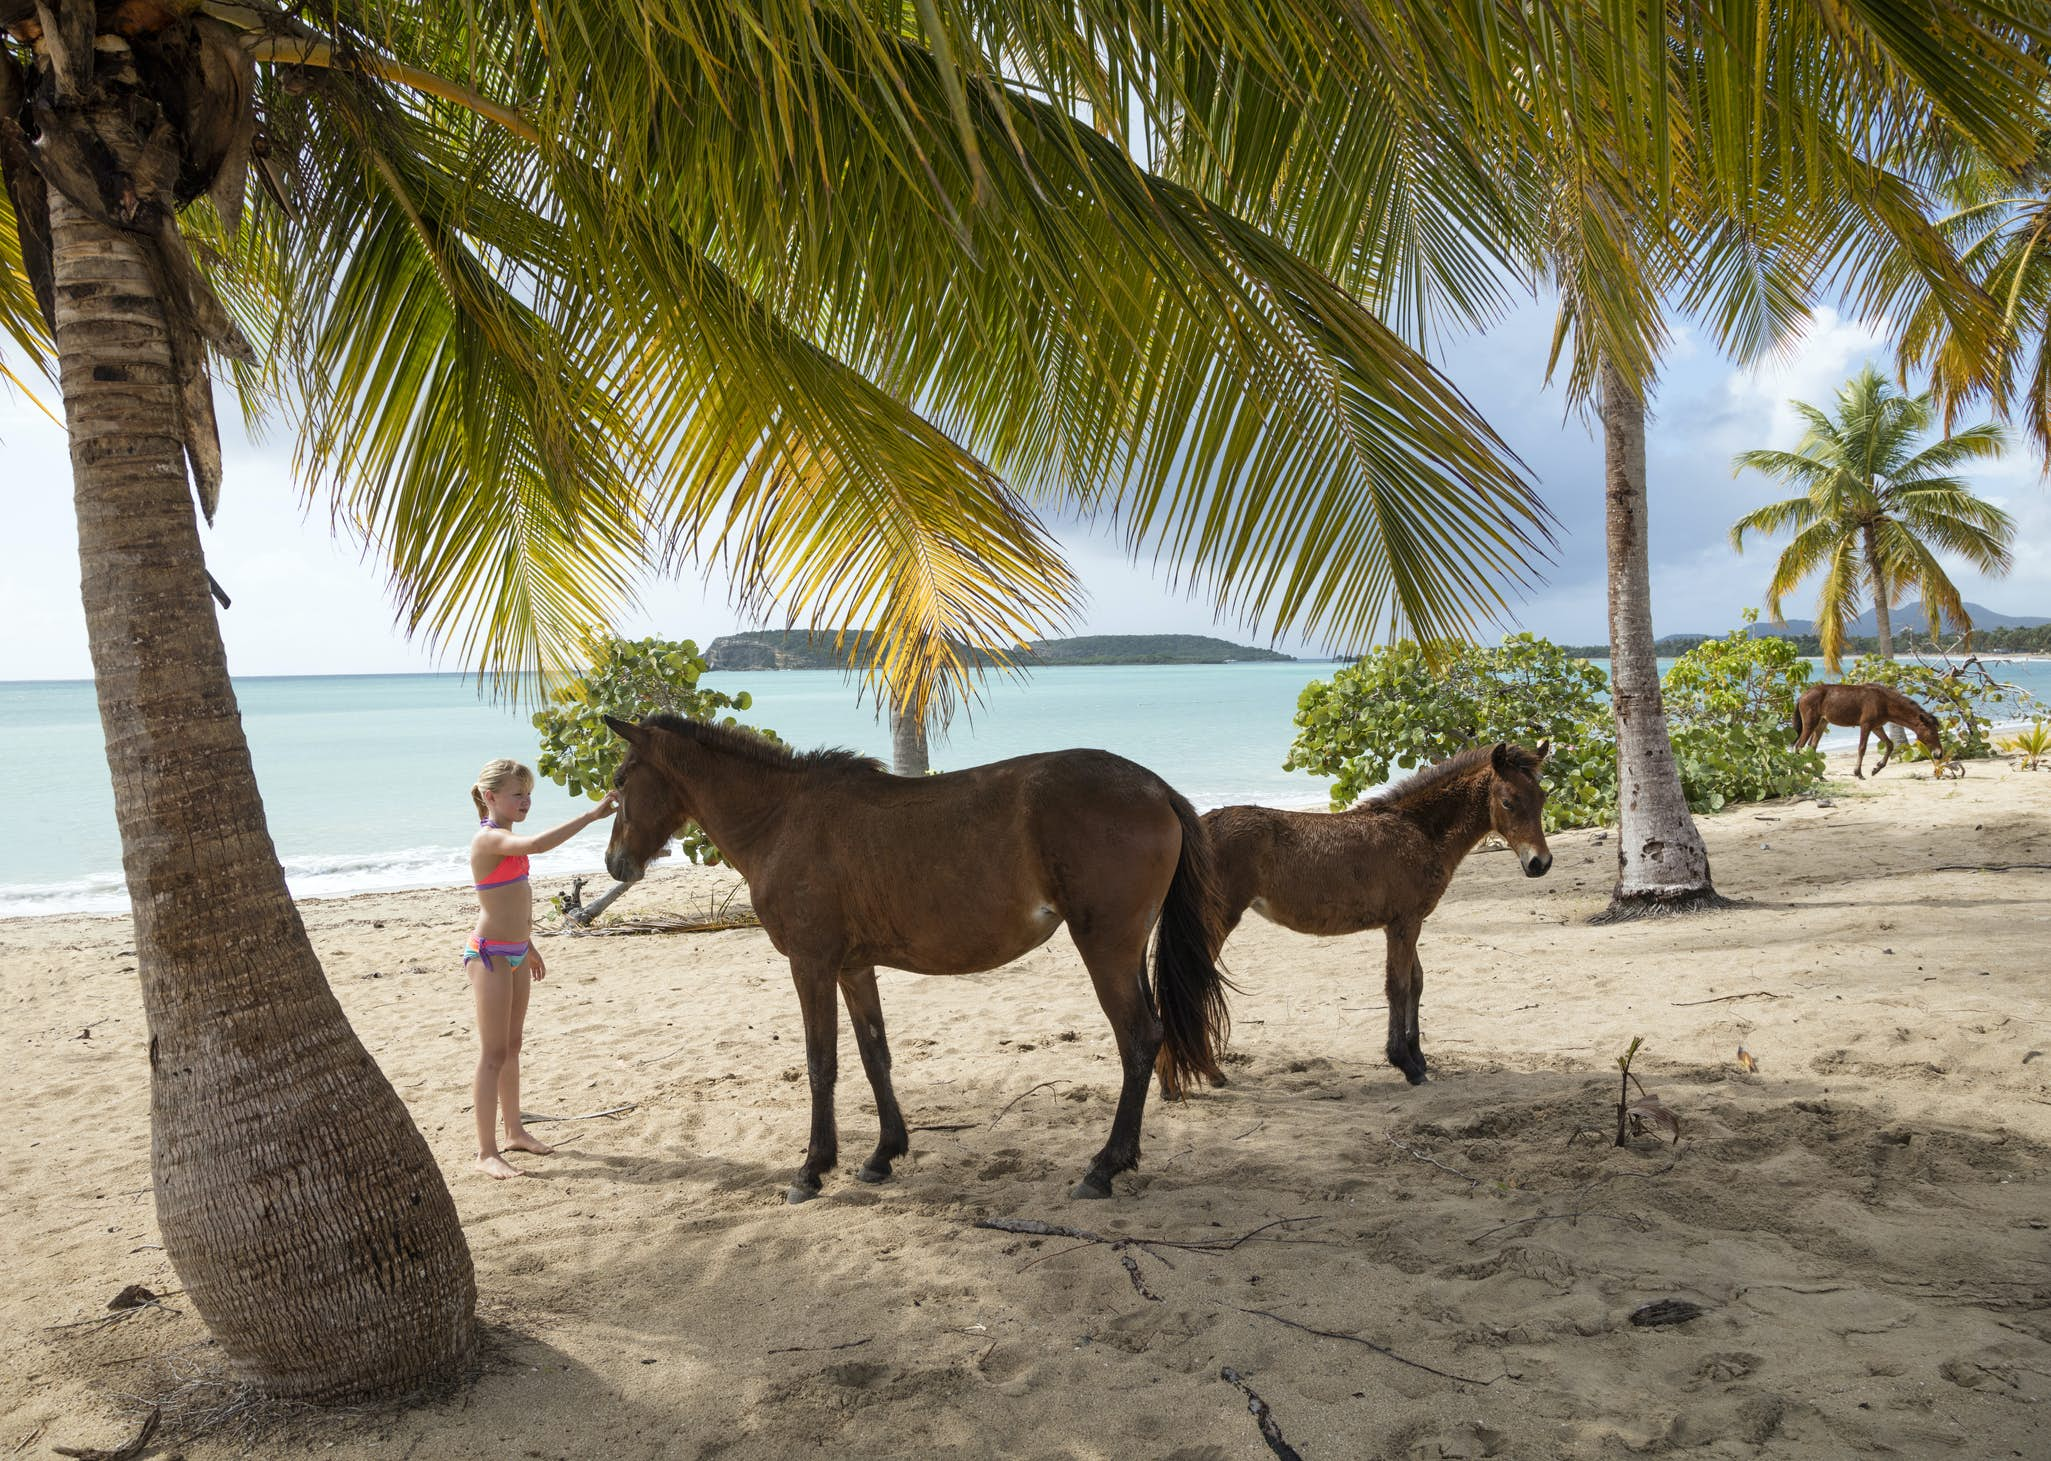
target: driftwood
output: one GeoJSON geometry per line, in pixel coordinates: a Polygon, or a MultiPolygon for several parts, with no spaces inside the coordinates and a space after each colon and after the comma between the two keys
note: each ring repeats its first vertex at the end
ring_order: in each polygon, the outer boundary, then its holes
{"type": "Polygon", "coordinates": [[[58,1455],[75,1458],[79,1461],[131,1461],[145,1450],[161,1421],[161,1407],[152,1406],[137,1435],[122,1446],[110,1449],[86,1447],[53,1446],[53,1451],[58,1455]]]}
{"type": "Polygon", "coordinates": [[[1319,1329],[1266,1310],[1248,1309],[1233,1305],[1222,1305],[1239,1313],[1265,1318],[1291,1328],[1317,1336],[1358,1344],[1401,1364],[1449,1380],[1486,1387],[1503,1378],[1510,1378],[1506,1370],[1504,1375],[1485,1380],[1445,1371],[1411,1359],[1390,1348],[1355,1334],[1319,1329]]]}
{"type": "Polygon", "coordinates": [[[991,1118],[990,1125],[994,1127],[1017,1103],[1042,1090],[1047,1090],[1057,1085],[1068,1083],[1064,1080],[1056,1079],[1041,1083],[1013,1098],[1009,1101],[991,1118]]]}
{"type": "Polygon", "coordinates": [[[575,1116],[560,1116],[541,1114],[522,1113],[522,1119],[524,1123],[578,1121],[615,1116],[636,1109],[638,1103],[631,1102],[602,1110],[575,1116]]]}
{"type": "Polygon", "coordinates": [[[749,904],[734,906],[746,884],[735,884],[723,898],[709,898],[701,913],[646,916],[627,921],[615,921],[599,928],[591,925],[632,884],[619,883],[587,905],[582,900],[582,890],[588,879],[576,876],[567,892],[561,893],[564,927],[537,931],[540,935],[580,937],[642,935],[720,931],[761,926],[749,904]]]}
{"type": "Polygon", "coordinates": [[[773,1355],[787,1353],[816,1352],[829,1352],[850,1349],[864,1346],[872,1342],[873,1337],[866,1337],[861,1339],[832,1345],[788,1347],[772,1349],[765,1353],[773,1355]]]}
{"type": "MultiPolygon", "coordinates": [[[[1274,1220],[1233,1238],[1198,1240],[1173,1240],[1133,1235],[1105,1235],[1084,1229],[1032,1219],[998,1218],[977,1220],[973,1227],[1031,1236],[1072,1238],[1083,1244],[1105,1244],[1117,1249],[1132,1245],[1146,1249],[1163,1248],[1202,1253],[1228,1252],[1277,1227],[1322,1220],[1320,1216],[1312,1215],[1274,1220]]],[[[1279,1238],[1267,1240],[1273,1242],[1315,1242],[1320,1240],[1279,1238]]]]}
{"type": "Polygon", "coordinates": [[[1676,1002],[1670,1002],[1672,1007],[1686,1007],[1744,1000],[1753,998],[1780,999],[1792,998],[1788,995],[1761,990],[1753,992],[1723,996],[1706,999],[1676,1002]]]}
{"type": "Polygon", "coordinates": [[[1260,1435],[1272,1453],[1281,1461],[1302,1461],[1301,1455],[1286,1442],[1267,1402],[1251,1388],[1238,1371],[1229,1366],[1220,1369],[1220,1378],[1238,1388],[1247,1398],[1247,1408],[1255,1419],[1260,1435]]]}

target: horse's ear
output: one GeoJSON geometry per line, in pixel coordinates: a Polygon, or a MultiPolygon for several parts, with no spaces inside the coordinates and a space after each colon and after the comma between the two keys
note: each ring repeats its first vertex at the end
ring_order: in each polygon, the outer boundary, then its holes
{"type": "Polygon", "coordinates": [[[1541,763],[1549,757],[1551,749],[1549,738],[1540,742],[1536,749],[1535,754],[1537,758],[1541,763]]]}
{"type": "Polygon", "coordinates": [[[1499,775],[1507,775],[1510,769],[1510,749],[1508,743],[1499,741],[1492,749],[1491,758],[1493,769],[1499,775]]]}
{"type": "Polygon", "coordinates": [[[639,724],[620,719],[606,714],[603,718],[609,728],[631,744],[639,745],[645,737],[645,732],[639,724]]]}

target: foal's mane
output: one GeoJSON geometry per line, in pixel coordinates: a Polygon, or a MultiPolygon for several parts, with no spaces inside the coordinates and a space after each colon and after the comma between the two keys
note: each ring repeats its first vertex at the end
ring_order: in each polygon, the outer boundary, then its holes
{"type": "Polygon", "coordinates": [[[850,770],[882,773],[886,769],[876,759],[846,748],[830,748],[799,752],[770,740],[750,730],[708,723],[665,712],[644,717],[642,725],[664,730],[700,745],[764,767],[822,771],[850,770]]]}
{"type": "MultiPolygon", "coordinates": [[[[1434,793],[1470,775],[1478,768],[1489,768],[1494,748],[1492,743],[1474,747],[1416,771],[1404,779],[1374,793],[1358,806],[1395,809],[1434,793]]],[[[1541,763],[1535,753],[1513,743],[1506,743],[1512,767],[1535,775],[1541,763]]]]}

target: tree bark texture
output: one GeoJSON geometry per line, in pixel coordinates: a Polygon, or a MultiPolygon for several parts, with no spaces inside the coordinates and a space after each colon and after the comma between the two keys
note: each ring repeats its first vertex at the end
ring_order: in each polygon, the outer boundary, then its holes
{"type": "Polygon", "coordinates": [[[93,219],[52,188],[56,336],[74,472],[83,598],[132,907],[151,1062],[152,1173],[163,1244],[190,1298],[238,1377],[274,1394],[323,1399],[403,1391],[466,1371],[475,1353],[475,1282],[464,1236],[441,1172],[395,1091],[356,1037],[326,981],[289,894],[268,832],[210,598],[180,431],[178,387],[166,317],[139,237],[93,219]]]}
{"type": "Polygon", "coordinates": [[[1891,592],[1880,559],[1877,531],[1873,524],[1867,523],[1863,530],[1864,545],[1870,576],[1875,615],[1878,654],[1881,659],[1892,662],[1894,656],[1892,643],[1890,606],[1891,592]]]}
{"type": "Polygon", "coordinates": [[[929,768],[927,731],[923,719],[906,713],[893,702],[889,715],[892,738],[892,771],[899,776],[924,776],[929,768]]]}
{"type": "Polygon", "coordinates": [[[1721,904],[1712,884],[1706,849],[1687,806],[1674,760],[1662,701],[1650,606],[1644,402],[1620,372],[1606,362],[1602,367],[1600,413],[1604,431],[1607,562],[1611,662],[1611,694],[1619,757],[1618,879],[1604,920],[1721,904]]]}

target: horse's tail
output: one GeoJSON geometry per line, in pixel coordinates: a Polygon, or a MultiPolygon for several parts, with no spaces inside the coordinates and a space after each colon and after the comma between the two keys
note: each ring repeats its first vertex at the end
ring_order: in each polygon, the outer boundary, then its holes
{"type": "Polygon", "coordinates": [[[1196,812],[1186,799],[1171,789],[1169,795],[1183,834],[1180,857],[1159,918],[1154,953],[1154,994],[1165,1034],[1156,1064],[1165,1095],[1179,1099],[1200,1076],[1224,1083],[1219,1061],[1231,1028],[1224,992],[1232,987],[1216,965],[1216,953],[1222,942],[1219,896],[1210,844],[1196,812]]]}
{"type": "Polygon", "coordinates": [[[1795,744],[1799,745],[1805,736],[1807,728],[1805,708],[1807,701],[1806,695],[1797,699],[1794,715],[1793,735],[1795,744]]]}

